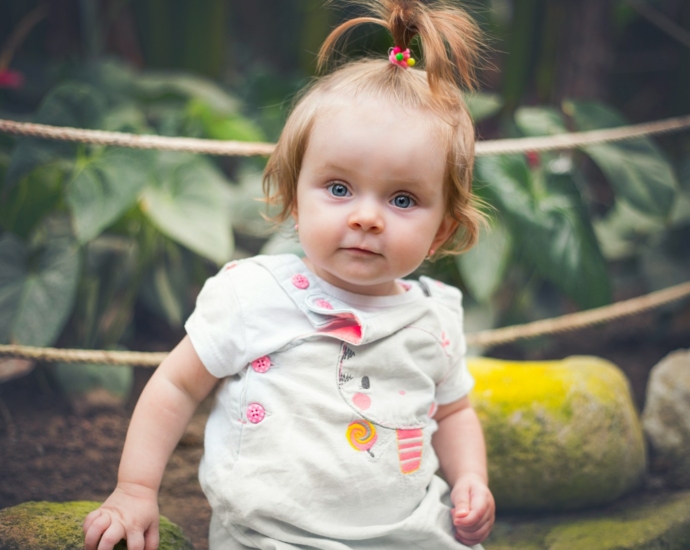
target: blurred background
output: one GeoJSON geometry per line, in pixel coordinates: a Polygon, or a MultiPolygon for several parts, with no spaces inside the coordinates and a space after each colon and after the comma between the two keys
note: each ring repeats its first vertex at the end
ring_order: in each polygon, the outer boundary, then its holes
{"type": "MultiPolygon", "coordinates": [[[[274,228],[261,217],[261,172],[266,160],[122,149],[0,135],[0,343],[94,349],[169,351],[184,334],[183,326],[203,282],[226,261],[259,253],[300,252],[290,228],[274,228]]],[[[0,118],[80,128],[241,141],[276,141],[296,93],[314,78],[316,51],[333,26],[356,13],[346,2],[324,7],[322,0],[4,0],[0,2],[0,118]]],[[[419,270],[463,289],[467,332],[536,320],[603,305],[686,281],[690,272],[690,131],[561,151],[483,157],[476,162],[475,190],[490,206],[491,227],[469,253],[422,266],[419,270]]],[[[477,0],[464,4],[485,31],[487,43],[479,73],[480,88],[466,98],[481,140],[545,135],[612,127],[690,114],[690,2],[679,0],[477,0]]],[[[0,361],[0,433],[16,441],[0,458],[12,475],[0,480],[0,508],[35,498],[105,498],[112,488],[128,413],[151,369],[44,363],[7,359],[0,361]],[[61,469],[41,460],[51,449],[61,457],[61,469]],[[106,408],[109,415],[85,416],[86,411],[106,408]]],[[[690,306],[680,303],[593,329],[473,351],[511,359],[556,359],[572,354],[595,354],[614,360],[629,376],[638,408],[643,406],[648,370],[670,350],[690,346],[690,306]]],[[[206,527],[193,512],[208,513],[195,481],[202,425],[184,440],[162,503],[202,548],[206,527]]],[[[392,43],[386,33],[372,26],[358,29],[342,47],[343,59],[369,55],[383,58],[392,43]]]]}
{"type": "MultiPolygon", "coordinates": [[[[262,216],[260,181],[264,160],[110,148],[0,136],[0,342],[32,345],[108,349],[167,350],[178,340],[201,283],[227,260],[257,254],[300,250],[288,229],[275,230],[262,216]]],[[[356,12],[344,2],[325,7],[320,0],[200,0],[196,2],[149,0],[5,0],[0,7],[0,118],[146,134],[252,141],[276,141],[295,94],[315,76],[315,53],[331,27],[356,12]]],[[[420,268],[464,290],[468,331],[513,324],[598,306],[684,281],[690,271],[690,134],[681,132],[651,139],[645,138],[558,152],[484,157],[477,161],[475,189],[490,205],[491,228],[471,252],[420,268]]],[[[485,0],[465,4],[487,35],[478,93],[466,95],[480,139],[544,135],[625,125],[690,113],[690,4],[681,0],[485,0]]],[[[640,322],[660,341],[687,329],[687,310],[667,308],[662,322],[628,320],[597,343],[605,347],[612,338],[629,336],[640,322]]],[[[364,55],[383,56],[392,43],[384,31],[370,25],[353,33],[342,49],[343,60],[364,55]]],[[[563,352],[550,340],[537,340],[492,351],[499,355],[534,357],[563,352]]],[[[73,367],[57,365],[55,375],[69,385],[73,367]]],[[[592,338],[580,336],[574,345],[592,349],[592,338]]],[[[107,370],[95,368],[92,376],[101,378],[107,370]]]]}

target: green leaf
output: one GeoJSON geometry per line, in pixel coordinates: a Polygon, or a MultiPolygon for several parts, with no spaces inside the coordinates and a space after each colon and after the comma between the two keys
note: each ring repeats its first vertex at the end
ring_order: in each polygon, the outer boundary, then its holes
{"type": "Polygon", "coordinates": [[[138,91],[147,98],[156,99],[166,96],[171,95],[186,99],[195,98],[201,100],[215,111],[226,115],[236,113],[239,107],[237,99],[210,80],[182,73],[150,73],[140,75],[135,81],[135,86],[138,91]]]}
{"type": "Polygon", "coordinates": [[[139,193],[147,184],[154,166],[155,152],[115,148],[100,152],[81,164],[67,188],[66,199],[72,213],[75,231],[79,241],[83,244],[93,239],[115,221],[137,201],[139,193]]]}
{"type": "Polygon", "coordinates": [[[133,381],[133,374],[132,367],[97,364],[79,364],[57,363],[52,367],[52,372],[63,391],[69,395],[76,395],[85,394],[97,388],[104,388],[116,396],[123,398],[128,397],[133,381]]]}
{"type": "Polygon", "coordinates": [[[157,266],[153,275],[153,279],[154,285],[158,299],[168,321],[172,326],[177,327],[182,326],[182,305],[180,301],[180,297],[175,292],[167,271],[164,265],[157,266]]]}
{"type": "Polygon", "coordinates": [[[522,155],[505,155],[494,157],[481,157],[476,164],[477,175],[493,196],[492,201],[500,210],[517,247],[522,251],[526,260],[544,277],[560,288],[580,305],[587,308],[599,306],[610,301],[610,290],[606,266],[588,218],[576,189],[569,174],[544,173],[544,181],[532,181],[532,175],[522,155]]]}
{"type": "MultiPolygon", "coordinates": [[[[81,84],[64,84],[49,94],[38,109],[33,122],[50,125],[83,128],[98,128],[101,115],[105,110],[105,99],[102,94],[92,87],[81,84]]],[[[70,167],[76,154],[77,145],[67,142],[29,138],[19,140],[13,153],[7,175],[8,183],[14,185],[24,176],[39,166],[49,164],[57,164],[64,167],[70,167]]]]}
{"type": "Polygon", "coordinates": [[[62,197],[62,172],[50,166],[41,166],[34,170],[17,185],[9,189],[6,200],[0,201],[0,225],[4,230],[26,239],[33,230],[47,214],[57,207],[62,197]]]}
{"type": "Polygon", "coordinates": [[[53,344],[59,335],[72,309],[76,290],[79,270],[79,261],[78,250],[72,241],[64,238],[54,238],[48,241],[38,250],[30,251],[16,237],[6,233],[0,240],[0,316],[0,337],[1,341],[36,346],[47,346],[53,344]]]}
{"type": "Polygon", "coordinates": [[[232,195],[231,212],[234,229],[248,235],[259,237],[266,237],[274,227],[272,223],[262,216],[267,214],[271,217],[279,212],[276,207],[267,207],[266,203],[261,200],[263,196],[262,181],[262,173],[255,170],[246,169],[240,171],[237,177],[238,183],[231,188],[232,195]]]}
{"type": "Polygon", "coordinates": [[[679,166],[678,174],[680,186],[685,192],[690,192],[690,156],[682,160],[679,166]]]}
{"type": "Polygon", "coordinates": [[[141,205],[145,214],[164,234],[195,252],[214,261],[219,265],[230,259],[233,249],[231,226],[229,184],[220,172],[206,159],[192,155],[164,153],[159,156],[160,162],[157,171],[160,177],[143,190],[141,205]]]}
{"type": "Polygon", "coordinates": [[[618,200],[615,205],[604,218],[599,219],[594,222],[595,231],[605,257],[610,260],[619,260],[635,256],[638,252],[639,244],[645,241],[649,236],[662,233],[667,229],[665,224],[656,217],[648,216],[633,208],[624,200],[618,200]]]}
{"type": "Polygon", "coordinates": [[[13,323],[21,298],[21,293],[26,274],[26,266],[27,250],[21,240],[9,233],[5,233],[0,239],[0,342],[7,343],[11,341],[13,323]]]}
{"type": "MultiPolygon", "coordinates": [[[[644,213],[665,219],[669,214],[676,196],[678,185],[672,168],[656,145],[650,139],[644,138],[628,140],[583,147],[583,149],[601,169],[619,196],[626,199],[630,205],[644,213]]],[[[578,130],[584,131],[622,126],[628,123],[622,116],[610,108],[595,102],[571,102],[564,103],[564,110],[572,116],[578,130]]]]}
{"type": "Polygon", "coordinates": [[[210,106],[202,101],[197,99],[192,99],[187,108],[187,112],[190,117],[200,120],[206,136],[212,139],[227,140],[250,141],[262,141],[264,137],[263,133],[259,127],[250,120],[239,115],[235,114],[224,114],[215,110],[210,106]]]}
{"type": "Polygon", "coordinates": [[[471,93],[464,96],[465,102],[472,118],[475,123],[492,116],[499,112],[503,106],[503,101],[499,94],[479,93],[471,93]]]}
{"type": "Polygon", "coordinates": [[[515,120],[519,129],[527,136],[542,136],[555,135],[568,132],[563,120],[561,114],[557,109],[546,107],[533,107],[525,107],[517,110],[515,114],[515,120]]]}
{"type": "Polygon", "coordinates": [[[502,283],[511,253],[511,241],[509,235],[500,223],[494,220],[491,228],[487,231],[481,231],[478,243],[470,250],[457,257],[456,261],[464,282],[474,298],[479,302],[487,302],[493,295],[502,283]]]}

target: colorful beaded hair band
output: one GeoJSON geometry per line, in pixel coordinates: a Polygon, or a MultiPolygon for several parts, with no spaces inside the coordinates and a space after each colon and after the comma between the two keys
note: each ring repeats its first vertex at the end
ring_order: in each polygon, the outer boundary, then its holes
{"type": "Polygon", "coordinates": [[[410,55],[409,49],[402,50],[400,47],[396,46],[396,47],[389,49],[389,58],[390,62],[406,69],[415,65],[416,61],[410,55]]]}

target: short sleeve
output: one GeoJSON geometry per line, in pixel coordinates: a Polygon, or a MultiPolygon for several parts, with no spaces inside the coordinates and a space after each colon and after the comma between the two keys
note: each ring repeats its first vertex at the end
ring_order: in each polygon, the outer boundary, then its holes
{"type": "MultiPolygon", "coordinates": [[[[466,357],[463,353],[451,367],[447,375],[442,382],[437,385],[436,398],[436,402],[440,405],[448,404],[456,401],[468,395],[474,386],[474,380],[467,367],[466,357]]],[[[462,344],[464,348],[464,336],[462,344]]]]}
{"type": "Polygon", "coordinates": [[[234,283],[230,266],[226,266],[215,276],[207,280],[198,296],[195,309],[185,324],[185,329],[197,354],[207,369],[213,376],[220,378],[233,375],[240,371],[247,363],[247,351],[244,319],[241,304],[234,283]]]}
{"type": "Polygon", "coordinates": [[[450,366],[447,374],[441,382],[436,386],[436,402],[440,405],[452,403],[466,396],[474,386],[474,380],[467,367],[466,356],[467,349],[463,329],[462,293],[457,288],[443,284],[426,277],[421,277],[420,281],[428,295],[435,299],[439,307],[439,316],[443,329],[444,347],[449,357],[450,366]]]}

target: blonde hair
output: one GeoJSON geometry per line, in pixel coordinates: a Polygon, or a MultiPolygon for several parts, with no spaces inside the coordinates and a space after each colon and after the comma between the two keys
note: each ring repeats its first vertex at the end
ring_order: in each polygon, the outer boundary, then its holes
{"type": "Polygon", "coordinates": [[[403,69],[384,59],[375,60],[369,59],[349,62],[327,75],[318,79],[301,95],[289,117],[264,172],[263,186],[268,203],[282,208],[274,220],[281,223],[288,218],[296,203],[297,182],[315,118],[326,108],[347,98],[367,97],[381,99],[402,109],[431,110],[440,120],[446,148],[446,169],[443,183],[448,215],[459,224],[459,231],[440,248],[436,256],[461,253],[475,244],[484,217],[477,207],[478,201],[471,193],[474,156],[474,127],[458,85],[473,89],[475,84],[475,64],[481,44],[478,27],[466,12],[443,1],[426,4],[419,0],[352,0],[368,9],[372,16],[364,16],[347,21],[334,29],[324,42],[318,57],[319,67],[323,68],[332,56],[336,43],[346,32],[363,23],[379,24],[389,30],[396,46],[407,50],[414,37],[418,35],[423,55],[423,70],[418,68],[403,69]]]}

